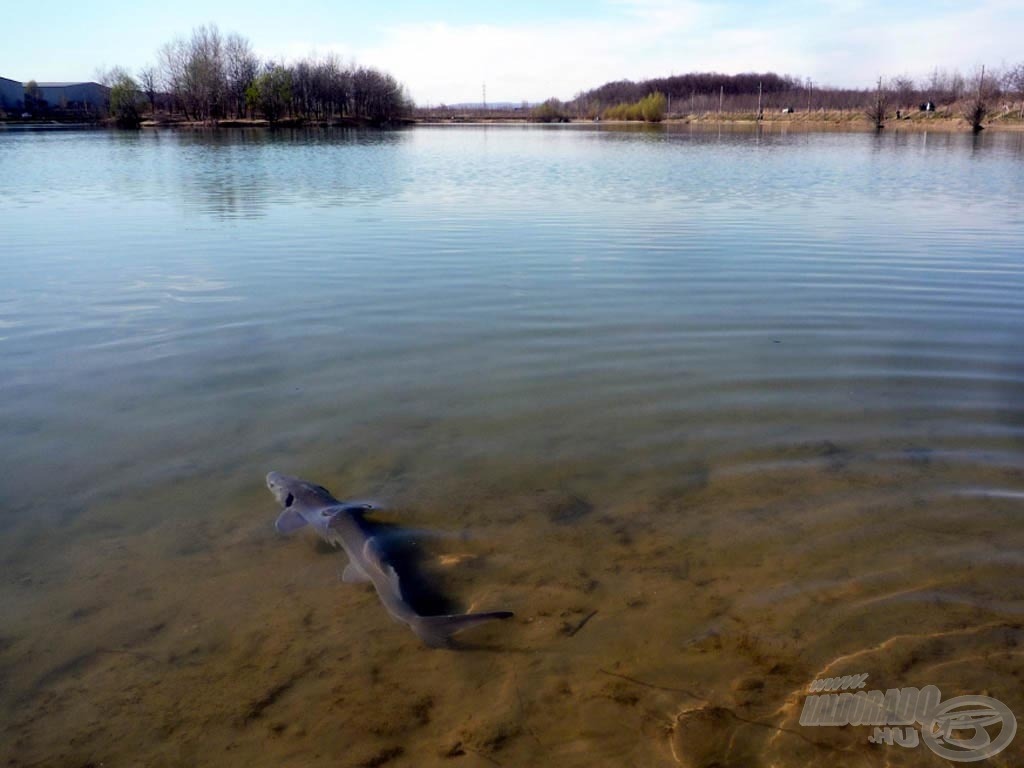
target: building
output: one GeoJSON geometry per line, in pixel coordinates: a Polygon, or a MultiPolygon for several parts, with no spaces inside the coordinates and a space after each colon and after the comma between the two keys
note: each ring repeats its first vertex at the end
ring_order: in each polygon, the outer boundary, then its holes
{"type": "Polygon", "coordinates": [[[47,108],[52,109],[80,109],[106,111],[109,104],[110,89],[98,83],[92,82],[38,82],[36,95],[37,99],[44,101],[47,108]]]}
{"type": "Polygon", "coordinates": [[[18,111],[23,108],[24,96],[24,87],[23,83],[5,78],[0,77],[0,110],[9,111],[18,111]]]}

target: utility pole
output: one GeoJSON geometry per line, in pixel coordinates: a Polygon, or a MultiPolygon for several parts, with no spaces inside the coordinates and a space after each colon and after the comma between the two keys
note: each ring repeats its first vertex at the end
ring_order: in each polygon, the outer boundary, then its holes
{"type": "Polygon", "coordinates": [[[721,119],[723,109],[724,93],[724,85],[720,87],[720,92],[719,115],[719,119],[721,119]]]}
{"type": "Polygon", "coordinates": [[[762,118],[762,82],[759,80],[758,100],[757,119],[759,122],[762,118]]]}
{"type": "Polygon", "coordinates": [[[483,109],[486,113],[487,107],[486,84],[484,81],[482,88],[482,99],[483,109]]]}
{"type": "Polygon", "coordinates": [[[809,114],[811,111],[811,98],[813,83],[810,77],[807,81],[808,99],[808,103],[807,110],[809,114]]]}

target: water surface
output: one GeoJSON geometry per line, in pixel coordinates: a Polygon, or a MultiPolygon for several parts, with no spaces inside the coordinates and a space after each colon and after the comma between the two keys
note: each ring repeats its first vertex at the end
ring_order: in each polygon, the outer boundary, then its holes
{"type": "MultiPolygon", "coordinates": [[[[394,131],[0,132],[0,700],[0,753],[10,765],[680,765],[935,764],[930,751],[869,746],[867,728],[802,728],[796,722],[807,684],[821,675],[870,673],[869,688],[937,685],[945,695],[990,694],[1024,717],[1021,682],[1024,602],[1024,134],[885,134],[453,127],[394,131]],[[454,547],[444,586],[465,608],[513,608],[518,618],[467,637],[473,650],[430,652],[384,614],[371,590],[337,583],[337,558],[304,537],[282,541],[271,528],[277,510],[261,482],[270,468],[312,478],[340,495],[385,500],[388,519],[474,534],[454,547]]],[[[991,763],[1010,765],[1024,759],[1019,743],[991,763]]]]}

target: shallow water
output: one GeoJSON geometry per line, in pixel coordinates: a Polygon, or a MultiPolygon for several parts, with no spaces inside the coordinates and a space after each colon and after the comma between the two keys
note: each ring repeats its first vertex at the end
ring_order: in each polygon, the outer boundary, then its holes
{"type": "MultiPolygon", "coordinates": [[[[868,689],[936,685],[945,697],[985,693],[1024,717],[1024,216],[1024,136],[458,127],[387,132],[0,132],[0,755],[5,765],[864,765],[944,765],[929,749],[868,744],[869,727],[803,727],[797,722],[809,682],[823,676],[869,673],[868,689]],[[270,468],[304,476],[348,497],[381,499],[387,520],[470,534],[444,544],[443,590],[464,607],[515,610],[515,620],[467,633],[462,651],[430,651],[387,617],[370,589],[337,582],[338,558],[305,536],[282,540],[272,529],[276,508],[262,481],[270,468]]],[[[1021,764],[1023,736],[987,765],[1021,764]]]]}

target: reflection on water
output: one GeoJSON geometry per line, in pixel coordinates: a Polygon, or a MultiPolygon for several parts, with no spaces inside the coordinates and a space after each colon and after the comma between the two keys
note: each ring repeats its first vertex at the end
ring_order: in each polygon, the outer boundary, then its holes
{"type": "MultiPolygon", "coordinates": [[[[1024,232],[1021,134],[810,133],[775,130],[456,128],[388,132],[285,131],[0,133],[0,424],[0,563],[0,753],[9,764],[510,765],[927,765],[930,751],[867,744],[868,728],[804,728],[797,723],[807,684],[819,677],[870,672],[869,688],[937,685],[946,698],[971,692],[997,697],[1021,717],[1024,455],[1024,232]],[[271,529],[276,509],[261,480],[269,468],[309,477],[340,495],[386,500],[389,520],[461,532],[435,570],[463,608],[515,608],[515,623],[478,630],[462,653],[428,651],[387,618],[371,591],[336,580],[337,559],[305,538],[280,540],[271,529]]],[[[989,763],[1019,765],[1023,741],[989,763]]]]}

